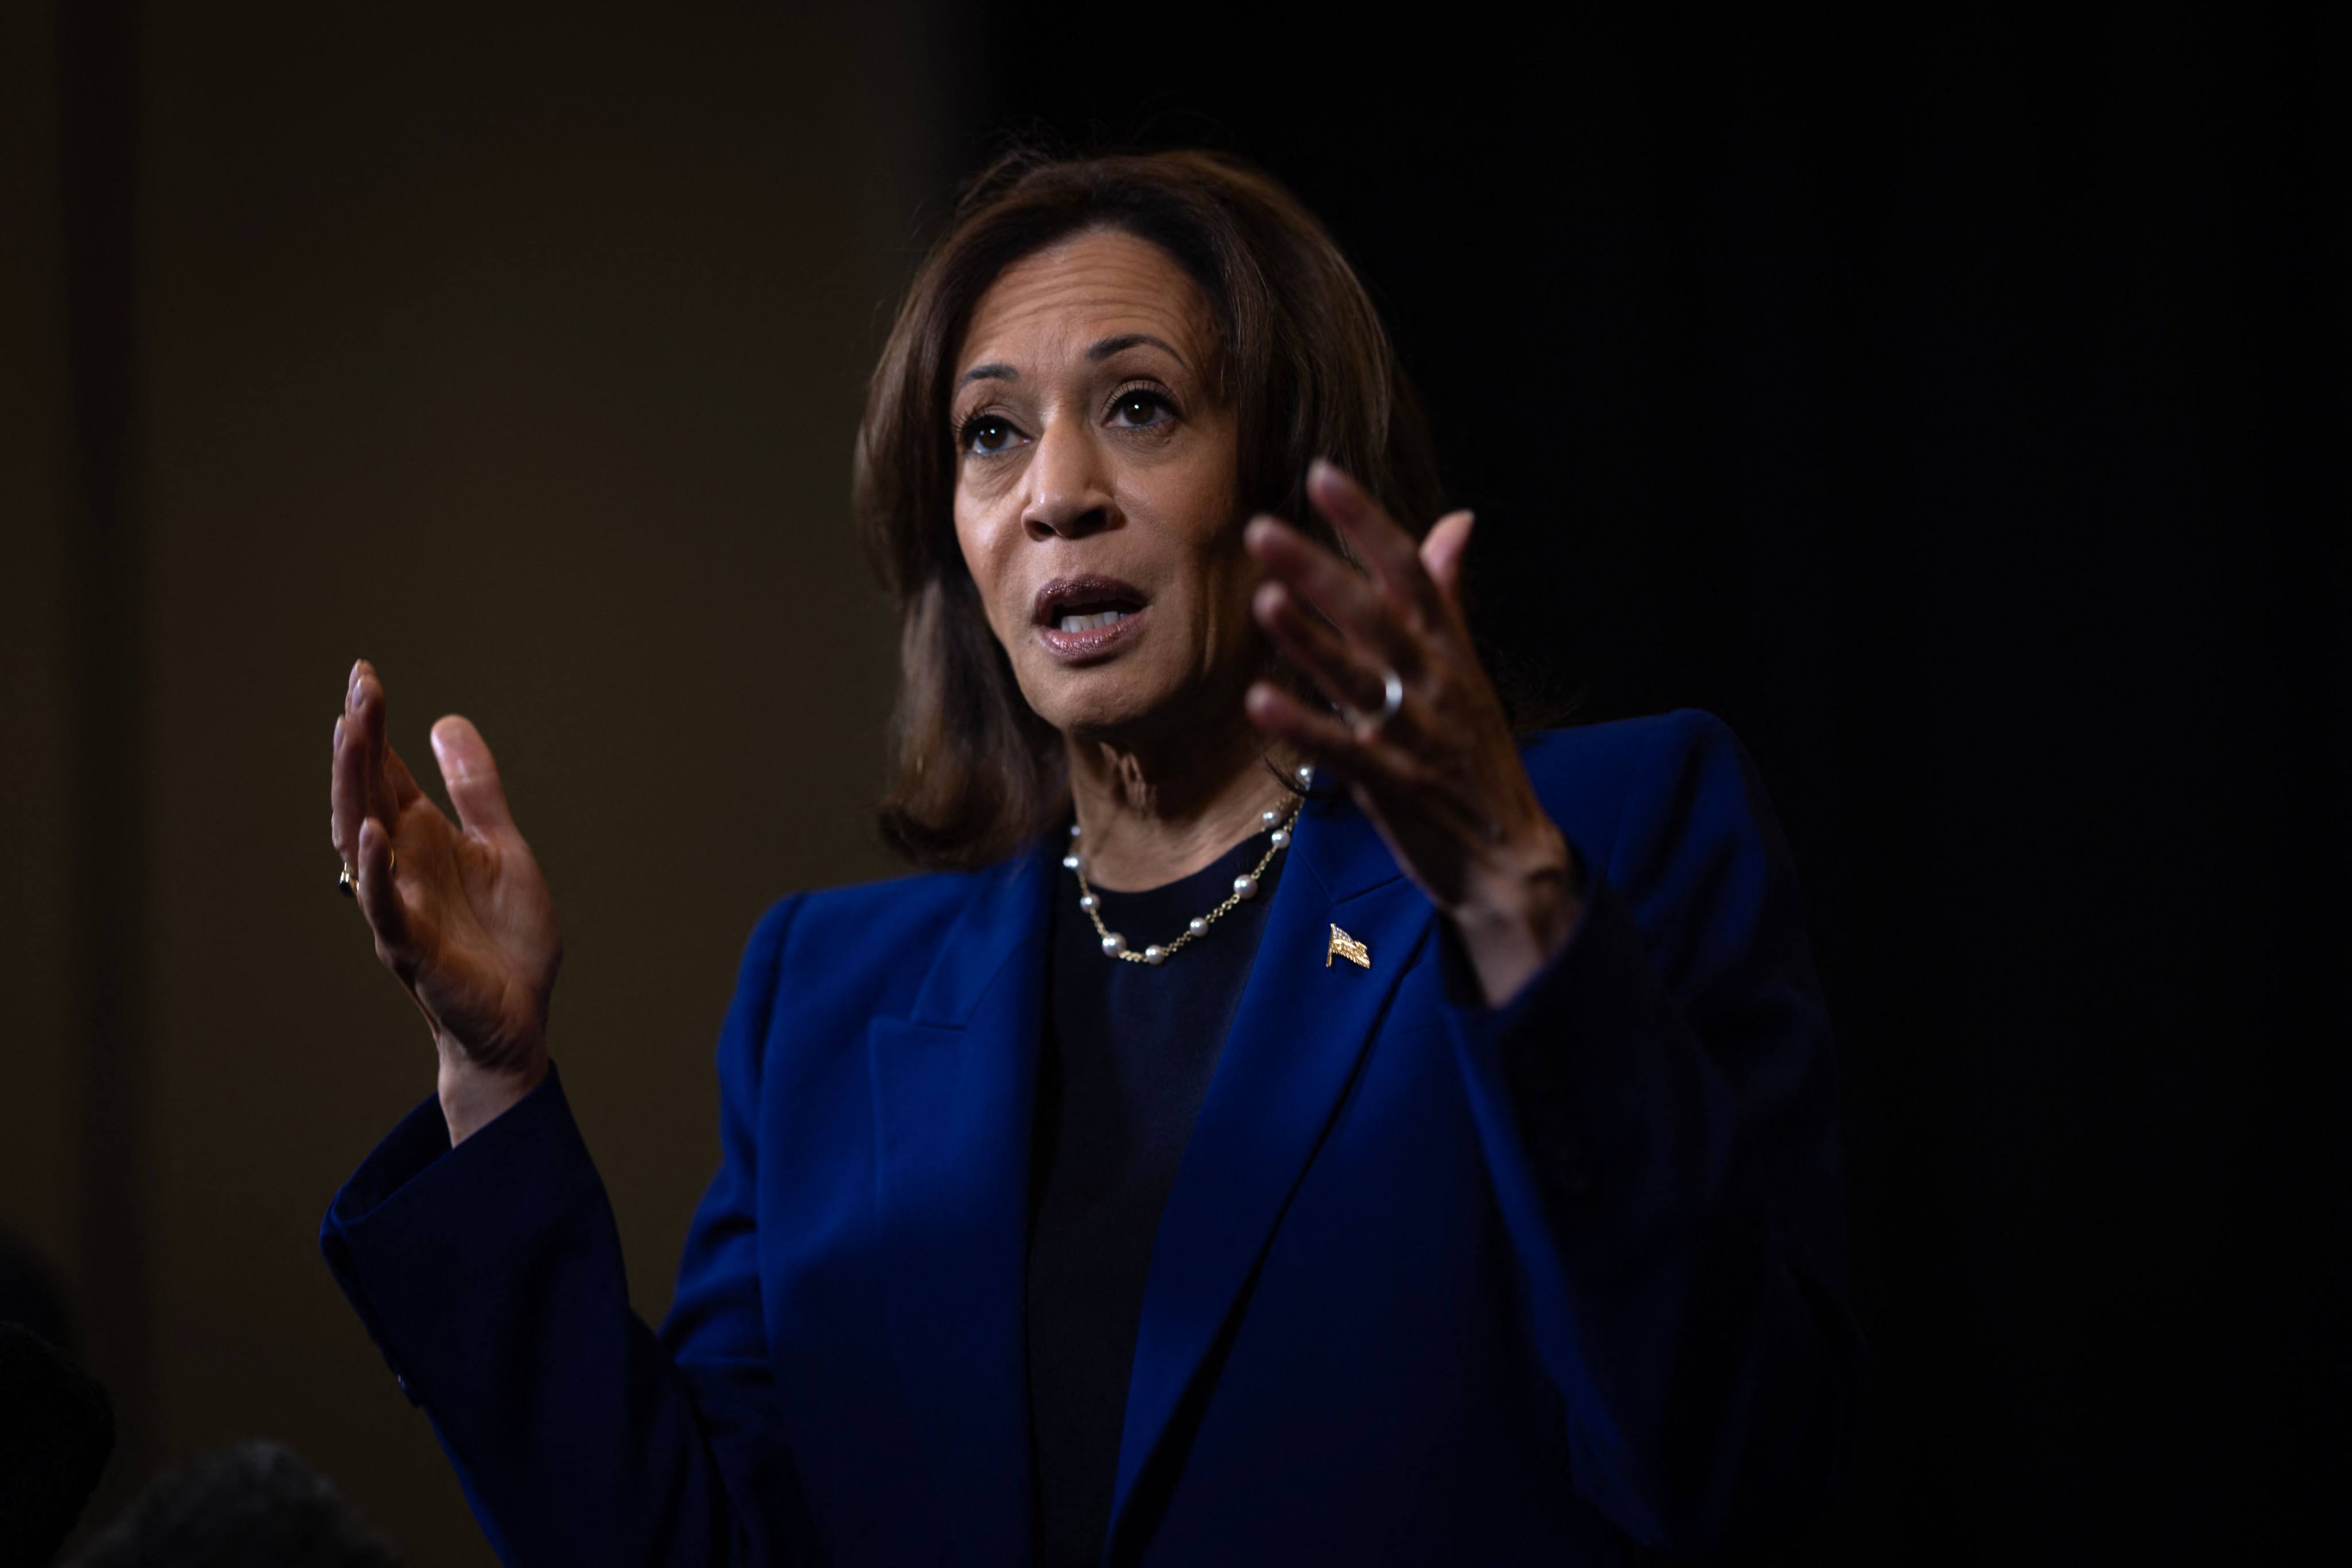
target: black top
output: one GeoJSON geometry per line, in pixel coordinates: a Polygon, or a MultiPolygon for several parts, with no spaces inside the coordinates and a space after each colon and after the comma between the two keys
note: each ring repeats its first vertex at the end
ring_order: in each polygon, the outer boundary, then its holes
{"type": "MultiPolygon", "coordinates": [[[[1072,872],[1055,868],[1047,1010],[1033,1152],[1027,1289],[1028,1374],[1037,1500],[1037,1563],[1046,1568],[1099,1562],[1109,1517],[1126,1396],[1155,1231],[1247,979],[1286,849],[1267,867],[1257,893],[1213,923],[1205,934],[1159,966],[1106,958],[1072,872]]],[[[1099,891],[1103,921],[1136,949],[1171,940],[1231,893],[1234,878],[1254,868],[1269,843],[1261,831],[1200,872],[1159,889],[1129,893],[1099,891]]]]}

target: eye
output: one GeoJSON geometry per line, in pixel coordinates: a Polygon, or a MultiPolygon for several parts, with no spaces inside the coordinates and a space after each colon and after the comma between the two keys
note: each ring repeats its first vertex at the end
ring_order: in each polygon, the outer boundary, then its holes
{"type": "Polygon", "coordinates": [[[993,455],[1005,451],[1017,443],[1020,433],[1008,420],[998,415],[982,414],[967,419],[959,429],[959,444],[965,451],[977,455],[993,455]]]}
{"type": "Polygon", "coordinates": [[[1143,428],[1161,424],[1175,416],[1176,409],[1168,397],[1150,388],[1137,387],[1123,391],[1114,399],[1109,412],[1113,425],[1127,428],[1143,428]]]}

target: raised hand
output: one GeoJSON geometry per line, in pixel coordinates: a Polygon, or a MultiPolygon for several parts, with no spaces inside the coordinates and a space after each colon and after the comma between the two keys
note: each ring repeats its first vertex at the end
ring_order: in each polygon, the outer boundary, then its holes
{"type": "Polygon", "coordinates": [[[1269,516],[1251,521],[1244,543],[1270,577],[1255,594],[1252,611],[1276,644],[1332,700],[1341,716],[1318,711],[1271,681],[1253,684],[1244,703],[1257,726],[1343,778],[1402,867],[1459,931],[1490,1005],[1509,998],[1565,944],[1581,911],[1580,886],[1569,846],[1535,795],[1501,701],[1475,655],[1457,595],[1460,564],[1472,526],[1471,513],[1455,512],[1437,521],[1419,548],[1368,493],[1337,468],[1318,460],[1308,477],[1308,496],[1365,567],[1360,572],[1295,529],[1269,516]]]}
{"type": "Polygon", "coordinates": [[[356,900],[373,931],[377,957],[401,983],[431,1027],[439,1058],[439,1095],[453,1142],[460,1141],[530,1091],[545,1075],[548,1005],[562,951],[546,880],[511,819],[490,751],[469,721],[452,714],[433,726],[431,744],[459,822],[454,824],[421,789],[387,739],[385,691],[373,668],[362,659],[350,672],[342,713],[336,720],[331,780],[331,830],[334,847],[355,873],[356,900]]]}

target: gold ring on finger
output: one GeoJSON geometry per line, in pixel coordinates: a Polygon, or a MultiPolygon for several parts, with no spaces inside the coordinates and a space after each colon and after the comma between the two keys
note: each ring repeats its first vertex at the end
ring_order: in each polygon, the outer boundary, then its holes
{"type": "MultiPolygon", "coordinates": [[[[357,873],[350,860],[344,860],[341,866],[338,882],[338,890],[343,897],[352,898],[357,895],[357,873]]],[[[395,849],[388,849],[387,874],[396,871],[397,856],[395,849]]]]}

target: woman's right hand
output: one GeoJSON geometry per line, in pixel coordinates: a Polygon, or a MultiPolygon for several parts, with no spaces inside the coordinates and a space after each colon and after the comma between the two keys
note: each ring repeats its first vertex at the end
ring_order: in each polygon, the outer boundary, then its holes
{"type": "Polygon", "coordinates": [[[372,665],[355,663],[334,732],[331,797],[333,846],[356,873],[357,901],[373,933],[377,957],[402,984],[430,1026],[439,1058],[439,1097],[454,1145],[522,1098],[545,1077],[547,1009],[562,956],[561,936],[544,878],[512,821],[490,752],[471,721],[455,715],[441,719],[431,731],[432,746],[459,823],[454,824],[423,792],[387,740],[385,691],[372,665]]]}

